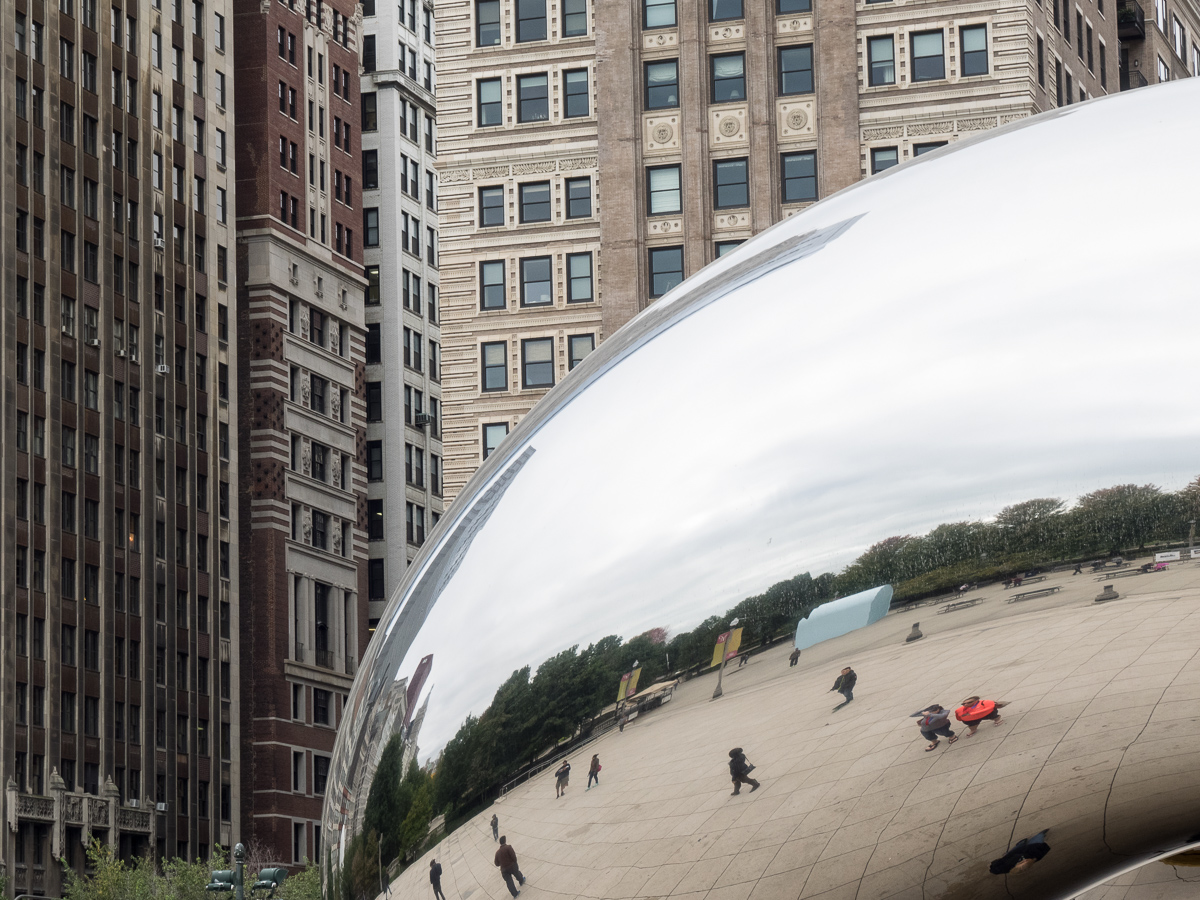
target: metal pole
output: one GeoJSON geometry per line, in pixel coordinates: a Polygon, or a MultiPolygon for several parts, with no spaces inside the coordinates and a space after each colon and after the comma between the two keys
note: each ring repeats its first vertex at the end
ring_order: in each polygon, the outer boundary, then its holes
{"type": "Polygon", "coordinates": [[[234,851],[235,866],[234,883],[236,900],[244,900],[244,878],[245,856],[245,849],[243,844],[239,842],[236,845],[234,851]]]}
{"type": "Polygon", "coordinates": [[[377,863],[379,870],[380,893],[384,893],[383,875],[381,851],[381,838],[377,843],[377,863]]]}
{"type": "Polygon", "coordinates": [[[722,661],[718,671],[718,682],[711,699],[719,699],[723,694],[722,687],[723,673],[727,659],[723,647],[722,661]]]}

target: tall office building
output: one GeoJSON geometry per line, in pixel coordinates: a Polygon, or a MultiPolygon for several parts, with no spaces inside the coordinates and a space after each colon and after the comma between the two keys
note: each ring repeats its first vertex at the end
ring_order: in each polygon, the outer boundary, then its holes
{"type": "Polygon", "coordinates": [[[238,415],[236,341],[231,282],[232,103],[231,14],[226,0],[97,3],[93,0],[6,4],[3,19],[11,41],[2,110],[5,145],[3,241],[4,439],[0,442],[3,590],[0,594],[0,688],[4,696],[0,742],[3,833],[0,846],[11,892],[60,895],[60,858],[82,872],[86,841],[95,837],[125,855],[196,856],[239,833],[241,713],[235,678],[240,664],[237,537],[240,510],[229,494],[238,481],[238,459],[228,445],[238,415]]]}
{"type": "Polygon", "coordinates": [[[367,485],[368,577],[371,627],[442,510],[442,470],[437,188],[435,172],[435,80],[432,7],[408,0],[397,7],[363,4],[362,151],[366,329],[367,485]]]}
{"type": "Polygon", "coordinates": [[[240,687],[247,706],[241,769],[243,841],[260,843],[271,859],[294,862],[317,858],[321,809],[335,733],[367,634],[366,599],[364,353],[359,65],[359,33],[353,1],[241,0],[235,5],[237,92],[237,297],[240,422],[237,451],[241,464],[239,548],[244,577],[240,687]]]}
{"type": "Polygon", "coordinates": [[[1117,11],[1112,0],[1029,0],[1013,5],[835,0],[657,0],[604,4],[580,0],[443,0],[438,9],[441,149],[445,492],[450,499],[519,418],[592,347],[686,277],[767,226],[864,177],[952,141],[1116,88],[1117,11]]]}
{"type": "Polygon", "coordinates": [[[1200,6],[1193,0],[1145,0],[1145,8],[1141,0],[1117,0],[1116,12],[1120,41],[1120,88],[1126,90],[1185,77],[1200,76],[1200,6]]]}

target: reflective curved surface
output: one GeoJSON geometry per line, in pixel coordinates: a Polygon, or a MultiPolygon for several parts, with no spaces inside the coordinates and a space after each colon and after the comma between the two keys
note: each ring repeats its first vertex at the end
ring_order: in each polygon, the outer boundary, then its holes
{"type": "MultiPolygon", "coordinates": [[[[346,896],[364,894],[367,799],[397,758],[434,760],[467,719],[540,678],[568,692],[550,662],[574,647],[642,667],[645,677],[679,677],[670,702],[610,731],[614,710],[588,709],[569,727],[605,735],[574,752],[575,781],[561,799],[550,790],[555,765],[507,789],[502,802],[478,811],[533,756],[549,760],[560,730],[525,708],[530,743],[503,765],[462,753],[435,775],[428,792],[487,767],[488,777],[458,793],[449,836],[436,850],[447,891],[502,893],[488,820],[495,811],[535,892],[577,896],[1064,897],[1198,838],[1200,818],[1200,566],[1184,553],[1164,569],[1114,578],[1117,602],[1093,602],[1110,571],[1066,570],[1008,589],[1015,571],[1187,535],[1185,485],[1196,475],[1198,423],[1191,397],[1200,314],[1194,210],[1200,206],[1200,78],[1066,108],[923,157],[830,198],[762,234],[691,278],[604,343],[522,421],[455,501],[387,609],[354,683],[331,769],[325,816],[326,874],[346,896]],[[761,639],[795,630],[797,618],[847,584],[855,590],[894,583],[893,609],[914,598],[937,600],[812,646],[790,667],[791,638],[725,668],[723,698],[710,700],[717,676],[664,657],[702,651],[662,639],[698,627],[696,644],[728,627],[726,612],[750,596],[761,639]],[[912,713],[934,702],[954,710],[969,694],[1006,702],[1001,721],[928,751],[912,713]],[[743,746],[764,788],[730,798],[727,752],[743,746]],[[1106,530],[1112,508],[1141,498],[1157,511],[1153,529],[1106,530]],[[859,675],[852,706],[833,714],[830,685],[846,665],[859,675]],[[979,584],[958,597],[937,586],[962,571],[979,584]],[[602,785],[584,791],[591,754],[603,759],[602,785]],[[1137,160],[1138,176],[1119,174],[1113,160],[1137,160]],[[998,875],[990,865],[1016,852],[1019,859],[998,875]],[[1046,851],[1023,853],[1047,827],[1046,851]],[[599,641],[619,634],[628,654],[599,641]],[[925,637],[904,643],[916,620],[925,637]]],[[[425,896],[430,863],[422,856],[393,885],[391,896],[425,896]]],[[[482,721],[504,728],[499,711],[482,721]]]]}

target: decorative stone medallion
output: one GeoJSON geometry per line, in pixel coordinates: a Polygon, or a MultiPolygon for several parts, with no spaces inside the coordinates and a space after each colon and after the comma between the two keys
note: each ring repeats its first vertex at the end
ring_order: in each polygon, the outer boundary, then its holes
{"type": "Polygon", "coordinates": [[[651,153],[679,150],[679,127],[678,114],[668,116],[648,117],[644,118],[644,152],[651,153]]]}
{"type": "Polygon", "coordinates": [[[747,110],[746,106],[726,107],[710,110],[710,145],[715,146],[738,143],[744,143],[748,140],[747,129],[747,110]]]}
{"type": "Polygon", "coordinates": [[[678,44],[678,37],[677,32],[671,31],[661,31],[643,35],[643,47],[648,50],[676,47],[678,44]]]}
{"type": "Polygon", "coordinates": [[[814,137],[816,132],[816,121],[814,100],[797,100],[779,102],[777,109],[777,120],[780,140],[791,140],[814,137]]]}

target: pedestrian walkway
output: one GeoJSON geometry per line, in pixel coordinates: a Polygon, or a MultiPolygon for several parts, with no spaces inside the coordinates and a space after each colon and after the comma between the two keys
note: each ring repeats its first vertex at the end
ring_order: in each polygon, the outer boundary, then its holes
{"type": "MultiPolygon", "coordinates": [[[[889,615],[874,625],[808,649],[793,669],[787,644],[755,656],[746,667],[726,670],[723,698],[712,702],[713,676],[681,683],[672,702],[591,745],[574,763],[585,767],[592,752],[604,760],[604,783],[587,793],[577,783],[556,801],[553,771],[542,773],[451,834],[431,852],[443,863],[447,898],[508,898],[498,870],[489,821],[495,811],[528,879],[523,898],[691,898],[695,900],[930,900],[934,898],[1053,897],[1175,846],[1200,830],[1200,565],[1186,564],[1122,584],[1120,601],[1092,604],[1099,589],[1092,577],[1062,573],[1047,580],[1063,589],[1045,598],[1006,605],[1002,590],[971,609],[939,617],[927,609],[889,615]],[[974,737],[928,752],[910,712],[934,701],[951,708],[971,694],[1008,700],[1001,726],[984,723],[974,737]],[[1050,854],[1021,874],[991,876],[987,867],[1017,840],[1049,827],[1050,854]],[[763,788],[730,797],[728,750],[743,746],[763,788]],[[858,673],[854,702],[835,713],[829,686],[844,665],[858,673]],[[918,618],[926,638],[906,645],[903,641],[918,618]]],[[[415,861],[390,889],[390,898],[429,898],[428,856],[415,861]]],[[[1127,895],[1096,893],[1097,900],[1127,895]]]]}

